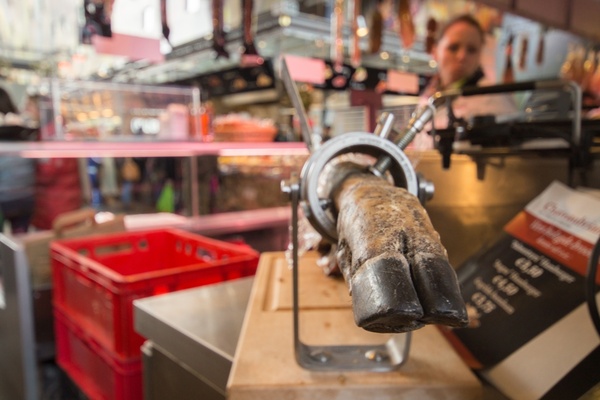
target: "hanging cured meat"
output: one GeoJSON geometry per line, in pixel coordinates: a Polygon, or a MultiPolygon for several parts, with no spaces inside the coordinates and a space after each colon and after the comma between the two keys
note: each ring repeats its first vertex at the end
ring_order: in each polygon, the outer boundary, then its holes
{"type": "Polygon", "coordinates": [[[371,23],[369,29],[369,53],[373,54],[379,52],[381,47],[383,30],[383,18],[382,14],[378,8],[373,12],[371,19],[371,23]]]}
{"type": "Polygon", "coordinates": [[[91,44],[92,36],[97,35],[105,37],[112,37],[112,32],[111,21],[113,0],[84,0],[84,4],[85,24],[82,30],[82,40],[84,44],[91,44]]]}
{"type": "Polygon", "coordinates": [[[353,8],[352,17],[352,36],[351,53],[350,57],[352,66],[356,68],[356,67],[360,66],[361,61],[360,38],[358,34],[359,27],[358,24],[358,20],[360,16],[361,0],[350,0],[349,5],[353,8]]]}
{"type": "Polygon", "coordinates": [[[335,72],[340,72],[343,65],[343,53],[344,49],[342,32],[343,26],[343,0],[336,0],[334,9],[333,22],[332,32],[334,36],[333,39],[333,43],[331,56],[334,66],[335,72]]]}
{"type": "Polygon", "coordinates": [[[350,2],[353,4],[353,40],[351,52],[351,63],[355,70],[350,80],[356,83],[362,83],[367,79],[368,75],[367,69],[361,66],[361,54],[360,43],[361,35],[359,35],[359,19],[362,19],[364,24],[364,17],[361,16],[362,0],[354,0],[350,2]]]}
{"type": "Polygon", "coordinates": [[[217,58],[222,57],[229,58],[229,54],[225,48],[225,44],[226,40],[223,25],[223,0],[212,0],[213,33],[213,48],[217,54],[217,58]]]}
{"type": "Polygon", "coordinates": [[[263,59],[259,55],[254,44],[254,40],[252,28],[253,5],[254,1],[252,0],[242,0],[243,17],[242,19],[243,41],[242,64],[246,65],[251,64],[263,64],[263,59]]]}
{"type": "Polygon", "coordinates": [[[528,43],[529,41],[527,36],[524,36],[521,43],[521,46],[519,58],[519,66],[520,70],[525,70],[526,68],[526,64],[528,49],[528,43]]]}
{"type": "Polygon", "coordinates": [[[437,30],[438,24],[435,18],[431,17],[428,19],[427,26],[426,47],[426,51],[429,55],[430,54],[434,51],[433,50],[435,43],[435,37],[437,30]]]}
{"type": "Polygon", "coordinates": [[[545,54],[545,38],[547,30],[543,29],[540,33],[537,51],[536,56],[536,60],[537,64],[542,64],[544,60],[545,54]]]}
{"type": "Polygon", "coordinates": [[[399,5],[399,10],[398,17],[400,25],[400,38],[404,49],[410,49],[415,41],[415,29],[413,20],[412,15],[410,11],[410,0],[400,0],[399,5]]]}
{"type": "Polygon", "coordinates": [[[583,70],[582,77],[580,85],[583,92],[589,92],[591,85],[592,78],[594,74],[596,67],[596,55],[593,49],[589,49],[587,55],[586,59],[583,65],[583,70]]]}
{"type": "Polygon", "coordinates": [[[334,9],[333,24],[332,30],[334,35],[332,50],[332,54],[331,54],[334,72],[334,77],[332,81],[333,86],[339,88],[345,86],[347,79],[343,74],[344,66],[343,64],[344,60],[343,27],[344,20],[343,17],[343,8],[344,0],[336,0],[334,9]]]}
{"type": "Polygon", "coordinates": [[[114,9],[114,0],[105,0],[103,1],[104,7],[104,23],[108,25],[110,30],[110,35],[112,35],[112,30],[111,26],[113,7],[114,9]]]}
{"type": "Polygon", "coordinates": [[[568,51],[559,73],[560,78],[567,80],[574,80],[574,67],[573,65],[575,61],[575,52],[573,43],[568,43],[568,51]]]}
{"type": "Polygon", "coordinates": [[[507,42],[505,51],[506,57],[505,64],[505,68],[503,76],[503,83],[510,83],[514,82],[514,74],[512,57],[513,53],[513,49],[514,35],[511,33],[507,42]]]}
{"type": "Polygon", "coordinates": [[[600,99],[600,52],[598,52],[596,56],[597,61],[595,70],[590,79],[590,83],[588,89],[589,92],[598,99],[600,99]]]}
{"type": "Polygon", "coordinates": [[[498,10],[488,6],[476,3],[474,5],[475,9],[474,16],[479,23],[483,31],[487,34],[491,34],[494,28],[501,25],[499,20],[501,17],[498,10]]]}
{"type": "Polygon", "coordinates": [[[581,85],[583,78],[584,71],[585,53],[585,49],[582,44],[575,45],[575,59],[573,63],[574,76],[573,79],[575,82],[581,85]]]}
{"type": "Polygon", "coordinates": [[[168,24],[167,11],[167,0],[160,0],[160,7],[161,19],[162,33],[165,39],[169,42],[170,28],[168,24]]]}

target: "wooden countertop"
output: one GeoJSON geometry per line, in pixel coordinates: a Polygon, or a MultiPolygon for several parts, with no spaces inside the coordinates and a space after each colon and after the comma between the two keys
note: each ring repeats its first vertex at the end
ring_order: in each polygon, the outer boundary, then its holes
{"type": "MultiPolygon", "coordinates": [[[[291,289],[292,273],[286,262],[284,252],[263,253],[255,280],[227,387],[228,400],[331,399],[418,399],[437,398],[466,400],[482,398],[482,385],[433,325],[414,332],[408,361],[395,372],[317,372],[304,369],[297,364],[294,357],[291,289]]],[[[308,252],[300,261],[300,316],[302,341],[308,344],[379,344],[386,341],[387,336],[368,332],[356,327],[353,320],[350,299],[344,281],[326,277],[316,265],[317,254],[308,252]]]]}

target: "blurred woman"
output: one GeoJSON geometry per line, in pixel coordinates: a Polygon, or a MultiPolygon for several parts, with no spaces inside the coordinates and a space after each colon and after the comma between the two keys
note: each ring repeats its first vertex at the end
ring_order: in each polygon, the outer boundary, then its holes
{"type": "MultiPolygon", "coordinates": [[[[488,86],[495,83],[486,78],[482,66],[482,53],[485,43],[485,32],[477,21],[471,15],[465,14],[453,18],[440,29],[432,54],[437,64],[437,72],[422,94],[421,99],[422,104],[437,91],[462,88],[470,86],[488,86]]],[[[445,129],[454,121],[460,118],[467,119],[477,115],[491,114],[496,116],[501,115],[507,116],[517,111],[517,107],[512,94],[497,94],[466,97],[460,97],[452,101],[451,108],[439,109],[436,113],[433,126],[437,129],[445,129]]],[[[422,134],[415,141],[415,148],[431,148],[433,144],[433,139],[422,134]]]]}

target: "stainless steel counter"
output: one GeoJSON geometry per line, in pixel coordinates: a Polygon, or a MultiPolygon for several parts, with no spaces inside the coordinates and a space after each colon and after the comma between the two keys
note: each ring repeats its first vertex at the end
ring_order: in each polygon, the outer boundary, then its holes
{"type": "Polygon", "coordinates": [[[0,284],[1,289],[0,315],[0,399],[16,399],[33,400],[40,397],[40,390],[37,372],[36,344],[34,330],[32,289],[29,277],[29,271],[23,246],[11,237],[0,233],[0,284]]]}
{"type": "MultiPolygon", "coordinates": [[[[209,387],[209,391],[224,397],[226,392],[226,386],[252,285],[253,277],[252,277],[142,299],[134,300],[134,324],[135,330],[150,341],[162,353],[160,357],[170,359],[192,374],[209,387]]],[[[145,363],[144,367],[154,368],[158,363],[145,363]]],[[[152,376],[153,372],[144,370],[144,376],[152,376]]],[[[146,399],[154,398],[151,393],[146,393],[146,399]]],[[[153,391],[145,382],[146,391],[153,391]]]]}

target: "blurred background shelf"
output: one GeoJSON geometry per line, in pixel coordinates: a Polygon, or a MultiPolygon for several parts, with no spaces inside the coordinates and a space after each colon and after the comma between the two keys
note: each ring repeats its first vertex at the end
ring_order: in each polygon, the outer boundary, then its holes
{"type": "Polygon", "coordinates": [[[72,141],[40,142],[0,142],[0,155],[16,155],[28,158],[50,158],[54,157],[67,158],[96,157],[188,157],[209,155],[224,156],[298,155],[309,155],[305,144],[300,142],[270,143],[272,142],[257,143],[211,142],[187,141],[183,142],[161,141],[72,141]]]}

